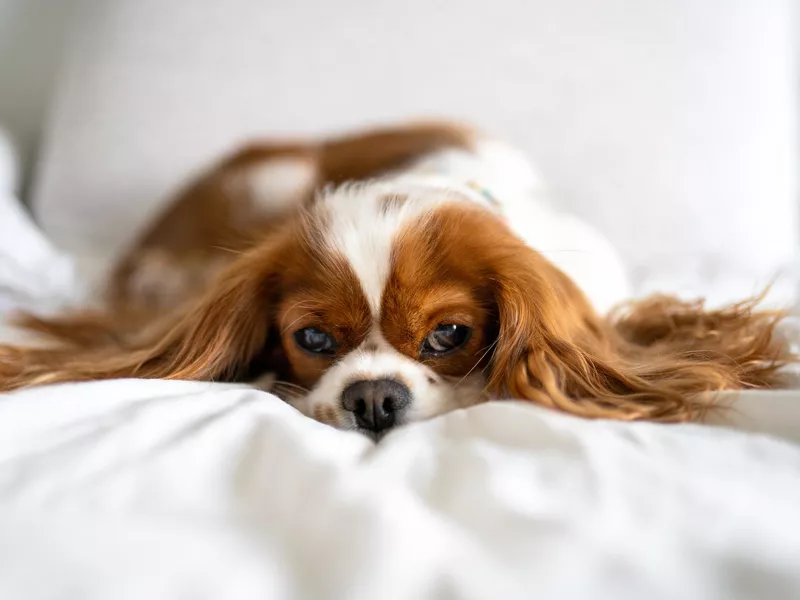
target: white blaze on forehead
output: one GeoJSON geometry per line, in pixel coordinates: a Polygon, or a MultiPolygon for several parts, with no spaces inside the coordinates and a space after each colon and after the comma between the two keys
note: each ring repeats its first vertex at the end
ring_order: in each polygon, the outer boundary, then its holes
{"type": "Polygon", "coordinates": [[[329,228],[326,235],[326,241],[331,250],[344,256],[349,263],[360,283],[374,317],[379,315],[382,295],[391,270],[393,244],[398,232],[411,221],[421,218],[437,206],[456,201],[464,201],[464,197],[456,191],[444,188],[417,184],[399,177],[360,184],[351,184],[323,192],[318,204],[330,215],[329,228]],[[385,200],[388,195],[401,197],[402,201],[389,203],[385,200]]]}

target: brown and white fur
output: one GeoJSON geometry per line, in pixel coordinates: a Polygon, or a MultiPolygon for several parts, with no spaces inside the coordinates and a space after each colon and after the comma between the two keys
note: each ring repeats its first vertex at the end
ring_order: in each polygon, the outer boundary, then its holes
{"type": "Polygon", "coordinates": [[[796,360],[773,332],[782,314],[755,310],[753,301],[717,310],[663,296],[627,305],[606,317],[605,312],[628,292],[613,249],[592,229],[549,208],[536,175],[516,151],[467,127],[433,123],[376,130],[314,143],[258,144],[241,149],[192,181],[122,260],[111,278],[107,311],[46,320],[27,316],[22,324],[54,338],[52,347],[0,347],[0,391],[47,383],[126,377],[235,381],[275,381],[272,390],[308,416],[340,428],[360,430],[378,437],[391,427],[503,396],[527,400],[582,416],[673,421],[700,418],[712,404],[715,390],[776,386],[779,367],[796,360]],[[440,353],[435,347],[456,330],[459,344],[440,353]],[[308,339],[332,343],[324,352],[308,351],[308,339]]]}

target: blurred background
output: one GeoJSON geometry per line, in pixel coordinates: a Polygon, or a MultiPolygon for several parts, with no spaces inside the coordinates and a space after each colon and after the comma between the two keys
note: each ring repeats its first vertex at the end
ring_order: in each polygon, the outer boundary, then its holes
{"type": "Polygon", "coordinates": [[[292,0],[0,0],[0,124],[12,137],[24,176],[17,190],[44,231],[62,248],[75,253],[112,255],[128,242],[188,175],[237,143],[256,137],[317,134],[411,117],[451,117],[470,120],[521,147],[539,167],[556,203],[595,224],[619,247],[640,294],[656,290],[708,295],[713,300],[736,299],[773,281],[778,299],[792,301],[798,286],[798,74],[800,14],[794,0],[495,0],[488,2],[449,0],[292,0]]]}

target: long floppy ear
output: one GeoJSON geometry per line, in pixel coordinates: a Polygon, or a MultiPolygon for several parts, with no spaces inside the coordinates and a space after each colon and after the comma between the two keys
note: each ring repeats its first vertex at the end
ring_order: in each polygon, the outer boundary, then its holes
{"type": "Polygon", "coordinates": [[[776,371],[782,366],[799,360],[773,332],[783,313],[755,310],[756,300],[717,310],[705,310],[701,302],[690,303],[667,297],[656,297],[629,305],[607,320],[598,316],[573,281],[537,253],[528,249],[507,257],[496,273],[496,295],[500,324],[489,384],[492,393],[531,401],[584,417],[634,420],[684,421],[702,417],[713,405],[716,390],[773,386],[778,382],[776,371]]]}
{"type": "MultiPolygon", "coordinates": [[[[278,276],[275,263],[276,244],[267,244],[241,257],[219,276],[204,297],[159,320],[132,337],[122,317],[107,316],[93,321],[84,317],[64,318],[54,321],[48,333],[63,343],[55,347],[32,347],[0,346],[0,392],[29,386],[61,382],[130,377],[199,380],[231,380],[244,374],[255,356],[262,350],[267,342],[271,317],[270,309],[278,276]],[[120,331],[126,331],[126,335],[116,335],[120,331]]],[[[48,321],[39,319],[36,330],[48,332],[48,321]]]]}

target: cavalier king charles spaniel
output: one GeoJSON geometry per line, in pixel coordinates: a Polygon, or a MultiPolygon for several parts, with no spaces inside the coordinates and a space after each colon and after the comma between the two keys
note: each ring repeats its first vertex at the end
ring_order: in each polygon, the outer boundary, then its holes
{"type": "Polygon", "coordinates": [[[59,382],[134,377],[253,383],[268,389],[308,416],[338,428],[356,430],[377,439],[394,427],[496,398],[517,398],[585,417],[676,421],[700,418],[712,406],[716,390],[776,386],[780,367],[796,360],[774,331],[783,313],[756,310],[754,300],[712,311],[701,304],[659,295],[607,311],[626,291],[613,249],[592,229],[549,208],[536,175],[517,151],[465,126],[429,123],[374,130],[312,143],[258,144],[241,149],[192,181],[117,265],[110,279],[105,310],[45,318],[22,316],[22,325],[50,337],[52,343],[30,347],[0,346],[0,391],[59,382]]]}

